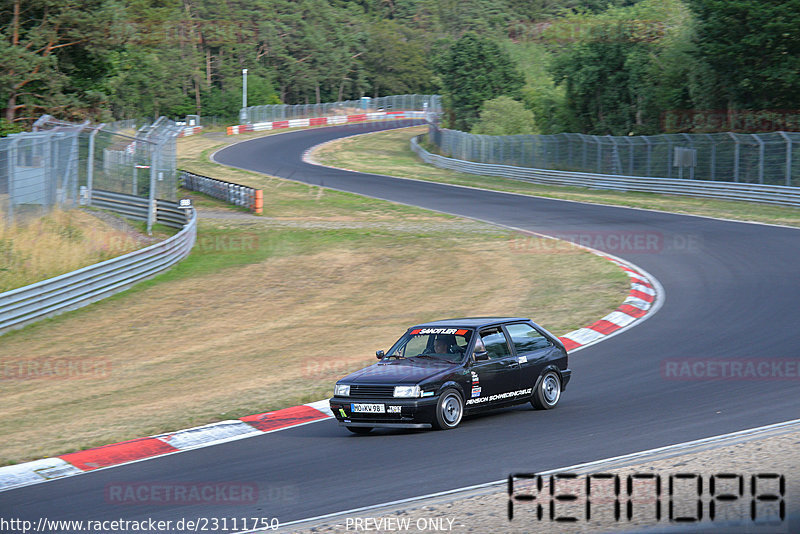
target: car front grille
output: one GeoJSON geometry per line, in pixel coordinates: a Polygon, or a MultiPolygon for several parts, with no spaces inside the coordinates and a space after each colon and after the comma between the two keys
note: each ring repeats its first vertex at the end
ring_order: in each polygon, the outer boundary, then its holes
{"type": "Polygon", "coordinates": [[[350,398],[359,399],[384,399],[393,398],[394,394],[394,386],[378,386],[356,385],[351,385],[350,392],[350,398]]]}

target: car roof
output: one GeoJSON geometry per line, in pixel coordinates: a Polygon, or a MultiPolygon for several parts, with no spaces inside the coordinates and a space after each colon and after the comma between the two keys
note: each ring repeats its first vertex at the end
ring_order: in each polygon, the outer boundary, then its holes
{"type": "Polygon", "coordinates": [[[527,318],[517,317],[473,317],[469,318],[457,318],[433,321],[416,325],[411,328],[420,328],[441,327],[445,326],[452,327],[458,327],[477,328],[502,323],[526,321],[531,321],[527,318]]]}

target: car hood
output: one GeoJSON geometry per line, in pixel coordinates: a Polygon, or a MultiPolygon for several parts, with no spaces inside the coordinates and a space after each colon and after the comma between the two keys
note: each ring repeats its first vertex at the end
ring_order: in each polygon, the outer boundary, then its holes
{"type": "Polygon", "coordinates": [[[461,367],[461,365],[438,361],[424,360],[426,361],[405,359],[377,363],[355,372],[340,380],[341,383],[360,384],[414,384],[433,377],[453,371],[461,367]]]}

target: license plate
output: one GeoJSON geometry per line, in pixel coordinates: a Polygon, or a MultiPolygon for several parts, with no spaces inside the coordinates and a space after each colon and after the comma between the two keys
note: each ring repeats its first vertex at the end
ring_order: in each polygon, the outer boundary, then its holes
{"type": "Polygon", "coordinates": [[[374,404],[352,403],[351,406],[351,412],[358,413],[385,413],[385,408],[384,404],[374,404]]]}

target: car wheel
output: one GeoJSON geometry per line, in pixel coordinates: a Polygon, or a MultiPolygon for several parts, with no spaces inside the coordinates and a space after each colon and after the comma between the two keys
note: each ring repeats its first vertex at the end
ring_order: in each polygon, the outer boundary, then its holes
{"type": "Polygon", "coordinates": [[[372,431],[373,427],[361,427],[347,426],[346,428],[351,432],[358,435],[362,435],[370,433],[372,431]]]}
{"type": "Polygon", "coordinates": [[[534,408],[548,410],[556,407],[560,399],[562,387],[560,376],[556,372],[551,370],[546,372],[542,378],[532,397],[531,402],[534,408]]]}
{"type": "Polygon", "coordinates": [[[464,404],[462,398],[456,390],[451,388],[444,391],[437,402],[436,410],[436,414],[433,426],[438,429],[445,430],[455,428],[461,422],[464,411],[464,404]]]}

